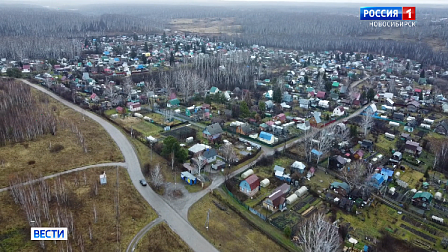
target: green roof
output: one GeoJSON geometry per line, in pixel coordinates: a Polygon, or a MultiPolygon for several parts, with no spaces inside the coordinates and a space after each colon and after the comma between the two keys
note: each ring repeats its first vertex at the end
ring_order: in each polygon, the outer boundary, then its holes
{"type": "Polygon", "coordinates": [[[417,192],[413,197],[413,199],[418,198],[426,198],[429,202],[433,197],[433,195],[431,193],[427,192],[417,192]]]}
{"type": "Polygon", "coordinates": [[[334,81],[332,85],[334,87],[339,87],[339,82],[335,81],[334,81]]]}
{"type": "Polygon", "coordinates": [[[212,87],[210,90],[211,93],[215,93],[216,92],[218,88],[216,87],[212,87]]]}
{"type": "Polygon", "coordinates": [[[336,188],[342,188],[347,192],[351,191],[350,190],[350,186],[346,183],[344,182],[333,182],[332,184],[331,182],[331,187],[338,189],[336,188]]]}

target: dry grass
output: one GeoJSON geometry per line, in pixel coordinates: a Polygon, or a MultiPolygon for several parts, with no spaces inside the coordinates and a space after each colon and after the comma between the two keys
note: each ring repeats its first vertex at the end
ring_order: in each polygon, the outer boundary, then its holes
{"type": "Polygon", "coordinates": [[[170,228],[164,221],[151,229],[142,239],[136,247],[136,251],[142,252],[145,251],[154,252],[165,251],[188,252],[192,251],[186,243],[174,232],[170,228]]]}
{"type": "Polygon", "coordinates": [[[119,118],[115,119],[116,122],[124,128],[128,130],[132,129],[138,131],[144,135],[145,137],[150,136],[156,137],[156,138],[160,137],[160,133],[162,129],[162,128],[144,120],[136,117],[126,117],[124,118],[119,118]]]}
{"type": "Polygon", "coordinates": [[[8,177],[12,174],[32,174],[36,176],[52,174],[75,168],[98,163],[117,162],[125,161],[119,149],[109,135],[99,124],[75,111],[60,103],[50,97],[32,89],[34,95],[47,97],[52,108],[60,120],[66,120],[74,123],[83,135],[89,151],[85,154],[76,135],[69,129],[63,129],[59,127],[56,135],[44,135],[35,140],[0,147],[0,188],[8,186],[8,177]],[[57,144],[64,146],[63,150],[57,153],[50,153],[49,149],[50,145],[54,146],[57,144]]]}
{"type": "MultiPolygon", "coordinates": [[[[116,190],[116,168],[109,167],[85,170],[88,183],[84,184],[84,171],[61,176],[68,191],[72,192],[70,198],[75,203],[66,210],[73,212],[74,223],[77,235],[82,234],[84,241],[85,251],[112,251],[117,249],[116,236],[114,198],[116,190]],[[106,171],[108,183],[98,187],[98,196],[91,193],[92,184],[99,180],[98,176],[102,171],[106,171]],[[94,203],[97,210],[98,221],[94,224],[93,209],[94,203]],[[89,240],[89,223],[93,232],[93,239],[89,240]],[[75,184],[75,179],[79,180],[79,184],[75,184]]],[[[125,169],[119,168],[120,219],[121,241],[121,250],[124,251],[135,234],[148,223],[157,217],[156,213],[140,195],[133,186],[125,169]]],[[[10,192],[2,192],[0,196],[0,201],[3,205],[0,209],[0,251],[39,251],[39,243],[30,241],[30,231],[24,211],[14,203],[10,192]]],[[[56,245],[52,242],[46,242],[47,251],[56,251],[56,245]]],[[[55,214],[57,204],[54,199],[50,204],[51,214],[55,214]]],[[[80,251],[79,247],[72,242],[74,251],[80,251]]],[[[47,184],[52,186],[54,182],[50,179],[47,184]]],[[[49,226],[46,222],[41,226],[49,226]]]]}
{"type": "Polygon", "coordinates": [[[400,180],[407,182],[410,188],[418,188],[417,185],[421,183],[418,181],[424,177],[424,174],[411,168],[407,168],[406,171],[400,171],[400,180]]]}
{"type": "Polygon", "coordinates": [[[188,214],[188,218],[191,224],[209,241],[220,251],[246,251],[249,247],[253,251],[281,251],[285,250],[282,248],[273,241],[257,230],[250,225],[236,213],[228,208],[226,211],[221,210],[212,202],[213,200],[219,202],[219,200],[208,193],[207,195],[191,207],[188,214]],[[208,209],[211,210],[209,222],[209,230],[207,231],[205,227],[205,223],[208,209]]]}

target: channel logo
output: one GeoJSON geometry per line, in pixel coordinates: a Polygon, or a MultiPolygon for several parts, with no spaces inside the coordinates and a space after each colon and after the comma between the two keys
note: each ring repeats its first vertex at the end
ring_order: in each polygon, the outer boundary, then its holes
{"type": "Polygon", "coordinates": [[[49,228],[43,227],[32,227],[31,230],[31,240],[67,240],[68,238],[68,233],[67,228],[61,228],[47,227],[49,228]]]}
{"type": "Polygon", "coordinates": [[[416,7],[360,7],[360,20],[412,20],[416,20],[416,7]]]}

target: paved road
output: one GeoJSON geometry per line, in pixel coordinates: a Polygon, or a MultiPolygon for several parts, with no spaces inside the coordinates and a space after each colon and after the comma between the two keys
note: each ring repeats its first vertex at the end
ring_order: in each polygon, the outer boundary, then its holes
{"type": "Polygon", "coordinates": [[[106,120],[67,101],[41,86],[33,84],[26,80],[20,79],[25,83],[40,91],[45,93],[67,106],[99,123],[108,133],[116,143],[123,154],[129,175],[134,186],[146,201],[152,206],[162,219],[166,220],[167,224],[195,251],[208,251],[206,252],[219,251],[211,244],[189,224],[187,220],[180,216],[174,209],[149,187],[143,187],[139,184],[139,180],[144,178],[138,158],[133,148],[133,146],[122,132],[106,120]]]}
{"type": "Polygon", "coordinates": [[[352,89],[362,82],[366,80],[371,76],[367,75],[366,77],[360,80],[354,82],[350,84],[350,88],[352,89]]]}
{"type": "MultiPolygon", "coordinates": [[[[25,185],[35,183],[44,180],[56,177],[62,175],[71,173],[84,170],[91,168],[99,167],[116,166],[126,167],[126,163],[120,163],[105,163],[92,165],[76,168],[62,172],[53,174],[48,176],[42,177],[38,179],[32,180],[18,185],[25,185]]],[[[1,187],[0,192],[2,192],[6,191],[10,189],[10,187],[5,187],[7,188],[2,188],[1,187]]]]}
{"type": "Polygon", "coordinates": [[[131,252],[135,250],[136,246],[141,238],[152,228],[163,221],[161,218],[157,218],[147,225],[141,230],[136,234],[129,245],[128,246],[126,252],[131,252]]]}

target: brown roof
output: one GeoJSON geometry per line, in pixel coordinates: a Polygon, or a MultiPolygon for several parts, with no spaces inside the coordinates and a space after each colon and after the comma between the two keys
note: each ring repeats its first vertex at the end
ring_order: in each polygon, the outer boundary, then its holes
{"type": "Polygon", "coordinates": [[[284,197],[288,191],[289,191],[290,187],[287,183],[285,183],[275,189],[272,194],[267,197],[272,201],[274,206],[277,206],[281,204],[282,202],[282,197],[284,202],[284,197]]]}
{"type": "Polygon", "coordinates": [[[259,185],[260,187],[260,181],[258,177],[254,174],[252,174],[252,175],[246,178],[245,180],[249,185],[251,189],[252,190],[256,189],[259,185]]]}

